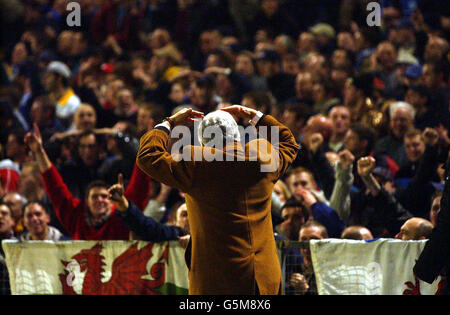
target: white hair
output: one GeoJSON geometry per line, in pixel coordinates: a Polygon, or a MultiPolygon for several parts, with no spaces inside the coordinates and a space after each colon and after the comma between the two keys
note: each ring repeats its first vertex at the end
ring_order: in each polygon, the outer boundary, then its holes
{"type": "Polygon", "coordinates": [[[402,108],[402,107],[408,110],[410,114],[412,120],[414,119],[415,115],[415,110],[413,106],[408,103],[401,101],[397,102],[393,102],[389,107],[389,114],[391,119],[393,118],[395,113],[397,109],[402,108]]]}
{"type": "Polygon", "coordinates": [[[219,141],[215,138],[218,133],[223,136],[223,140],[227,143],[231,143],[235,141],[240,141],[240,135],[239,131],[238,126],[232,115],[222,110],[217,110],[206,115],[200,124],[198,128],[198,136],[199,140],[203,145],[207,145],[211,140],[219,141]]]}

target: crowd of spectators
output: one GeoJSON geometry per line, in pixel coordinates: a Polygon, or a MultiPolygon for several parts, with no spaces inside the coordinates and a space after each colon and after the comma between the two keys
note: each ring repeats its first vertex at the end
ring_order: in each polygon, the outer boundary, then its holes
{"type": "MultiPolygon", "coordinates": [[[[294,0],[125,0],[80,1],[81,25],[69,26],[66,0],[2,0],[0,4],[2,31],[0,63],[0,239],[43,240],[105,240],[110,239],[181,240],[185,245],[189,226],[182,192],[152,180],[135,165],[140,136],[177,110],[188,106],[206,113],[230,104],[241,104],[274,116],[291,130],[301,148],[289,172],[274,187],[272,213],[275,238],[294,241],[328,237],[358,239],[379,238],[422,239],[428,237],[436,221],[444,180],[443,165],[448,158],[450,145],[449,78],[449,48],[450,14],[440,0],[382,1],[381,26],[368,26],[366,4],[371,1],[357,0],[300,1],[294,0]],[[124,194],[131,205],[129,211],[116,211],[116,206],[109,198],[109,188],[121,177],[126,186],[124,194]]],[[[289,286],[302,294],[316,293],[309,254],[302,250],[301,270],[294,270],[289,286]]]]}

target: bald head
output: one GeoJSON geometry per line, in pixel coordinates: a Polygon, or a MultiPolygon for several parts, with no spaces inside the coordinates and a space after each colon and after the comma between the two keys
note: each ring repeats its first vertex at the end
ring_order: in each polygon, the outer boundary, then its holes
{"type": "Polygon", "coordinates": [[[329,115],[329,117],[333,123],[335,133],[341,135],[345,135],[345,134],[348,130],[350,126],[351,120],[351,113],[348,107],[344,106],[335,106],[330,110],[329,115]]]}
{"type": "Polygon", "coordinates": [[[431,222],[425,219],[417,217],[415,217],[406,221],[401,228],[399,233],[396,236],[397,239],[406,240],[425,240],[430,238],[433,227],[431,222]]]}
{"type": "Polygon", "coordinates": [[[373,239],[373,236],[369,229],[366,228],[362,226],[350,226],[345,229],[344,230],[341,235],[341,239],[347,239],[360,240],[373,239]]]}
{"type": "Polygon", "coordinates": [[[16,192],[12,191],[11,191],[7,193],[6,193],[3,198],[3,202],[7,204],[10,208],[12,217],[17,221],[22,215],[22,207],[26,204],[27,200],[20,194],[16,192]]]}
{"type": "Polygon", "coordinates": [[[333,131],[333,121],[329,118],[323,115],[315,115],[308,119],[307,123],[303,130],[304,137],[303,144],[307,145],[310,136],[315,133],[320,133],[323,138],[326,144],[329,140],[333,131]]]}

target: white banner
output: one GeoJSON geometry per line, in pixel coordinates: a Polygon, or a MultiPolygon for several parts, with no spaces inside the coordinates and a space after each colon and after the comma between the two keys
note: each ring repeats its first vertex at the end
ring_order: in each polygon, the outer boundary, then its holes
{"type": "Polygon", "coordinates": [[[152,294],[188,294],[188,272],[184,259],[184,249],[176,242],[151,243],[140,241],[73,241],[56,243],[51,241],[33,242],[2,241],[2,245],[4,250],[10,279],[11,294],[152,294]]]}
{"type": "Polygon", "coordinates": [[[318,291],[320,295],[423,295],[434,295],[439,293],[443,283],[440,277],[431,284],[422,281],[415,278],[413,272],[413,267],[425,245],[426,241],[403,241],[391,239],[380,239],[371,242],[333,239],[310,241],[310,247],[318,291]]]}

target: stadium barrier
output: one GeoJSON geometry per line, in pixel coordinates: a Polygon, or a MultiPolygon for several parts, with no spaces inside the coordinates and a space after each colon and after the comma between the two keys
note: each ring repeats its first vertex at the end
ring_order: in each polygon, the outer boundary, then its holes
{"type": "MultiPolygon", "coordinates": [[[[9,279],[0,276],[0,294],[8,294],[10,289],[12,294],[187,294],[188,290],[187,270],[184,259],[184,249],[176,242],[165,242],[156,244],[142,241],[118,241],[22,242],[6,240],[2,242],[9,279]]],[[[283,294],[291,295],[300,294],[288,284],[292,274],[301,271],[302,260],[300,250],[310,250],[318,293],[322,295],[330,294],[387,295],[414,294],[431,295],[439,293],[444,281],[440,278],[430,285],[416,279],[412,272],[412,268],[426,241],[402,241],[390,239],[379,239],[371,242],[333,239],[306,242],[276,241],[283,274],[283,294]]]]}

